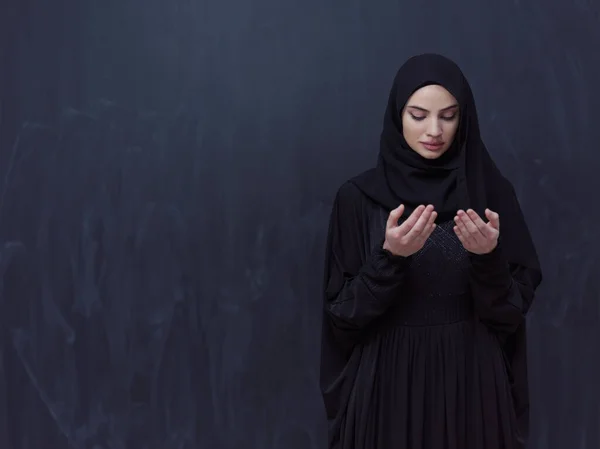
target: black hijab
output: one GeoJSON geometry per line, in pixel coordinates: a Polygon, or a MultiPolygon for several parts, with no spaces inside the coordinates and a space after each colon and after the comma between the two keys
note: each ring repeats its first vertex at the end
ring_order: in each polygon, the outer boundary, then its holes
{"type": "Polygon", "coordinates": [[[440,219],[452,218],[458,208],[465,208],[467,195],[460,183],[464,178],[463,167],[465,139],[469,134],[469,121],[476,118],[472,104],[469,86],[460,69],[451,61],[439,55],[427,54],[412,57],[398,70],[389,96],[384,118],[376,176],[365,182],[359,183],[359,187],[368,195],[391,210],[403,202],[406,213],[410,214],[419,204],[433,204],[438,212],[440,219]],[[410,97],[416,90],[431,84],[444,86],[457,100],[460,106],[459,129],[452,145],[440,158],[431,160],[425,158],[410,148],[402,133],[402,110],[410,97]]]}
{"type": "Polygon", "coordinates": [[[437,210],[440,220],[451,219],[459,208],[465,208],[470,204],[469,193],[465,187],[465,177],[466,159],[479,157],[477,153],[487,153],[480,139],[476,112],[471,90],[467,81],[459,67],[447,58],[434,54],[425,54],[412,57],[398,70],[389,95],[381,136],[379,158],[376,170],[356,179],[355,182],[362,191],[374,200],[389,209],[393,209],[402,203],[405,207],[405,215],[410,214],[419,204],[433,204],[437,210]],[[410,97],[417,89],[432,84],[440,85],[448,90],[457,100],[460,106],[459,129],[451,146],[440,158],[432,160],[426,159],[410,148],[403,136],[402,123],[402,110],[410,97]]]}

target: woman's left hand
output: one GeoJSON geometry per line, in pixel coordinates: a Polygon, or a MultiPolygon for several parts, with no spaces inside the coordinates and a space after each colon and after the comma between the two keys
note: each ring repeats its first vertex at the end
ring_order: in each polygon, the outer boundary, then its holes
{"type": "Polygon", "coordinates": [[[499,235],[499,215],[489,209],[485,209],[485,214],[489,221],[486,224],[474,210],[470,209],[466,211],[459,210],[454,220],[456,224],[454,231],[463,245],[469,252],[480,255],[492,252],[497,246],[499,235]]]}

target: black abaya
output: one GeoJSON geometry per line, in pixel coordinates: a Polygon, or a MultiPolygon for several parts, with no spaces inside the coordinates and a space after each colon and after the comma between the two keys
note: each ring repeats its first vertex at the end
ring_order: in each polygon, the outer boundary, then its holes
{"type": "MultiPolygon", "coordinates": [[[[384,128],[379,166],[345,183],[337,192],[331,216],[327,245],[324,286],[325,296],[322,342],[321,386],[329,423],[329,449],[522,449],[527,433],[528,404],[524,331],[524,318],[542,277],[537,258],[512,187],[497,171],[480,140],[469,89],[443,58],[441,63],[452,78],[445,85],[458,99],[462,109],[459,137],[448,158],[437,162],[438,183],[427,177],[427,187],[410,189],[424,198],[401,198],[406,185],[419,186],[419,177],[428,167],[414,167],[411,153],[390,166],[389,139],[384,128]],[[420,251],[405,259],[382,250],[387,216],[402,201],[410,208],[427,202],[429,196],[441,212],[437,228],[420,251]],[[501,234],[499,246],[489,255],[468,254],[452,230],[452,207],[471,207],[479,211],[488,206],[500,214],[501,234]],[[411,168],[402,169],[407,160],[411,168]]],[[[439,71],[439,56],[424,55],[433,79],[439,71]]],[[[401,69],[389,98],[397,114],[397,87],[403,74],[401,69]]],[[[397,138],[398,152],[402,149],[401,129],[397,138]]]]}

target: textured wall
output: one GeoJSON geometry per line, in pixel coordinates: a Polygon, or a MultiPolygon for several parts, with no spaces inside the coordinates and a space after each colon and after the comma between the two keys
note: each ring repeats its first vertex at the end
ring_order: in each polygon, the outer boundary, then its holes
{"type": "Polygon", "coordinates": [[[507,2],[272,0],[148,0],[70,1],[6,0],[0,12],[0,449],[74,448],[109,449],[324,449],[325,423],[318,387],[321,261],[330,203],[340,181],[374,164],[387,93],[396,69],[408,56],[421,51],[441,51],[459,62],[473,85],[485,139],[498,164],[514,182],[537,243],[545,271],[545,281],[530,316],[530,366],[533,428],[530,449],[597,449],[600,445],[600,340],[598,202],[598,106],[600,102],[600,6],[588,0],[530,0],[507,2]]]}

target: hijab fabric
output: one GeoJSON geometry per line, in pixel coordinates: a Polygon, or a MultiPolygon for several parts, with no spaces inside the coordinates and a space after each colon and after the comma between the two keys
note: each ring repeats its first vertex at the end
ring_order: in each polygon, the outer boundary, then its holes
{"type": "MultiPolygon", "coordinates": [[[[397,71],[387,103],[381,136],[378,162],[375,172],[356,179],[357,186],[367,195],[390,210],[404,203],[406,216],[421,204],[433,204],[441,219],[451,219],[458,209],[473,206],[465,184],[467,163],[466,158],[487,152],[479,138],[479,130],[474,102],[470,87],[460,68],[452,61],[440,55],[434,54],[425,54],[412,57],[397,71]],[[417,89],[432,84],[439,85],[447,89],[456,99],[460,105],[459,127],[454,141],[449,149],[438,159],[426,159],[410,148],[403,136],[402,123],[402,111],[408,100],[417,89]]],[[[483,212],[475,206],[478,212],[483,212]]]]}

